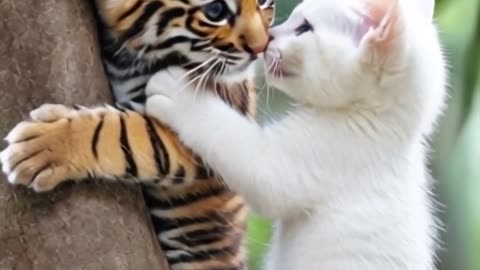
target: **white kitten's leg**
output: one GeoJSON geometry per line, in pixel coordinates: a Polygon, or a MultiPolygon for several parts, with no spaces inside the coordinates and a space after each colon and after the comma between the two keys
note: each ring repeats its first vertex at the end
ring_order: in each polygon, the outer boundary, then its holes
{"type": "Polygon", "coordinates": [[[178,132],[181,139],[198,154],[220,174],[231,188],[243,195],[256,210],[267,216],[276,217],[284,215],[292,209],[304,208],[308,205],[305,201],[311,185],[304,183],[300,184],[291,168],[296,163],[290,155],[282,151],[282,145],[273,145],[266,132],[257,123],[250,121],[229,107],[216,97],[198,94],[196,98],[186,101],[159,95],[150,97],[147,102],[147,113],[165,122],[178,132]]]}

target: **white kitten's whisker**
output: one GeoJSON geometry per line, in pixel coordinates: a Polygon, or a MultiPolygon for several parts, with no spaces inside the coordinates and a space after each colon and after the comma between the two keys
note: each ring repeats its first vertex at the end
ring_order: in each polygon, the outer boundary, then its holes
{"type": "Polygon", "coordinates": [[[280,76],[279,72],[280,74],[279,68],[280,62],[279,58],[274,58],[273,61],[272,73],[275,76],[280,77],[280,76]]]}
{"type": "Polygon", "coordinates": [[[270,94],[274,95],[273,94],[273,91],[271,91],[270,85],[267,84],[266,91],[267,96],[266,97],[266,104],[268,109],[269,107],[269,112],[271,112],[271,108],[270,110],[271,107],[269,103],[270,99],[270,94]]]}
{"type": "MultiPolygon", "coordinates": [[[[263,85],[259,92],[260,94],[263,93],[264,89],[266,92],[266,106],[265,106],[268,111],[264,111],[264,113],[271,112],[270,109],[269,101],[270,97],[270,86],[265,80],[263,85]]],[[[266,68],[266,73],[270,73],[274,74],[274,69],[276,64],[277,58],[273,57],[271,62],[270,62],[266,68]]],[[[271,54],[271,53],[267,51],[267,53],[271,54]]]]}
{"type": "Polygon", "coordinates": [[[276,58],[276,65],[275,69],[276,69],[275,71],[282,80],[284,76],[283,71],[282,65],[281,62],[281,58],[276,58]]]}
{"type": "MultiPolygon", "coordinates": [[[[266,105],[267,110],[270,110],[269,100],[270,96],[270,88],[269,84],[265,81],[266,89],[266,105]]],[[[267,68],[266,72],[270,74],[276,74],[274,73],[275,63],[275,57],[267,68]]]]}
{"type": "Polygon", "coordinates": [[[272,60],[269,64],[266,69],[267,73],[270,72],[273,67],[274,67],[276,59],[277,59],[276,57],[272,57],[272,60]]]}

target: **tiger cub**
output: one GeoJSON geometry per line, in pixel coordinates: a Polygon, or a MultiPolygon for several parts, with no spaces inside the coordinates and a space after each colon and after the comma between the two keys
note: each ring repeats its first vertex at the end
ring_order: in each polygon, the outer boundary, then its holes
{"type": "Polygon", "coordinates": [[[253,115],[255,102],[252,64],[259,52],[263,51],[268,41],[267,28],[273,20],[274,0],[161,0],[95,0],[99,18],[105,67],[119,110],[109,106],[90,109],[82,107],[71,108],[61,105],[45,105],[30,113],[33,121],[20,123],[6,138],[10,145],[0,155],[1,162],[10,182],[28,186],[37,191],[48,191],[68,179],[80,180],[90,177],[110,179],[130,179],[143,184],[147,203],[158,238],[172,270],[242,269],[246,269],[246,255],[244,249],[244,235],[248,209],[243,200],[212,175],[197,156],[181,144],[173,132],[155,119],[144,115],[145,86],[154,73],[169,66],[181,65],[199,85],[214,85],[219,97],[246,115],[253,115]]]}
{"type": "Polygon", "coordinates": [[[135,0],[95,0],[100,22],[100,33],[105,67],[116,102],[117,107],[143,112],[146,99],[145,86],[153,73],[171,66],[181,66],[189,70],[197,70],[191,75],[200,74],[207,70],[219,80],[228,83],[240,83],[246,79],[251,79],[254,74],[247,74],[256,54],[264,50],[269,38],[265,31],[266,27],[272,24],[274,17],[275,0],[187,0],[183,1],[167,0],[157,1],[135,0]],[[230,79],[232,74],[243,74],[238,78],[230,79]]]}

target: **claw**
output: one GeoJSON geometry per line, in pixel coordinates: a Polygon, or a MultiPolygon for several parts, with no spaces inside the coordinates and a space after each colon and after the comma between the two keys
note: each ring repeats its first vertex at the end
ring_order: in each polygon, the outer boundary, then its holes
{"type": "Polygon", "coordinates": [[[63,105],[55,104],[46,104],[30,112],[30,116],[33,120],[43,122],[53,122],[61,118],[67,117],[70,113],[72,109],[69,108],[63,105]]]}
{"type": "Polygon", "coordinates": [[[17,176],[15,172],[13,172],[9,174],[7,178],[9,182],[9,183],[14,184],[18,183],[16,182],[17,176]]]}

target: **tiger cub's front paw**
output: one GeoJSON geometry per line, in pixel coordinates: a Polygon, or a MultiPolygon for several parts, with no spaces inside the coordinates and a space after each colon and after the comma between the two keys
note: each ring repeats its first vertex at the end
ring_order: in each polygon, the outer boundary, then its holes
{"type": "Polygon", "coordinates": [[[88,124],[95,121],[94,115],[89,118],[90,122],[86,121],[82,130],[81,125],[74,125],[75,117],[79,112],[62,105],[45,105],[31,113],[32,121],[25,121],[20,123],[9,133],[5,139],[8,143],[8,147],[0,153],[0,160],[3,170],[8,176],[9,183],[27,186],[38,192],[51,190],[59,184],[69,179],[85,178],[86,174],[82,167],[78,154],[82,147],[88,147],[81,139],[91,134],[84,134],[89,131],[88,124]]]}

